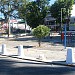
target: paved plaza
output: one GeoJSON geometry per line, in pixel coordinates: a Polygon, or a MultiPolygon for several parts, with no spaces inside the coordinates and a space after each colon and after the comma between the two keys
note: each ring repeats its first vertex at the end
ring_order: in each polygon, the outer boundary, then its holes
{"type": "Polygon", "coordinates": [[[64,49],[64,45],[60,43],[60,39],[59,41],[60,37],[58,35],[57,38],[53,35],[53,38],[48,37],[43,39],[41,43],[41,47],[38,47],[38,43],[36,38],[32,36],[25,36],[14,38],[10,38],[4,37],[6,38],[0,38],[0,47],[2,44],[6,44],[6,46],[7,50],[10,55],[17,55],[18,51],[18,47],[19,45],[23,45],[24,53],[26,57],[37,58],[38,60],[39,56],[40,55],[44,55],[45,59],[50,60],[64,60],[65,62],[66,58],[66,54],[67,50],[64,49]]]}
{"type": "MultiPolygon", "coordinates": [[[[38,40],[34,37],[30,35],[23,36],[13,37],[15,36],[8,38],[5,36],[3,36],[3,39],[1,36],[0,41],[0,49],[2,46],[2,44],[6,44],[6,48],[8,52],[8,54],[13,56],[18,54],[18,47],[19,45],[23,45],[23,48],[25,56],[28,57],[35,59],[38,59],[40,55],[43,55],[46,60],[50,61],[54,60],[52,61],[56,60],[63,61],[67,60],[66,59],[67,50],[68,46],[67,46],[65,50],[64,48],[64,43],[62,42],[61,44],[61,38],[59,34],[60,33],[53,33],[53,34],[47,37],[42,39],[41,46],[42,47],[38,47],[38,41],[37,43],[38,40]],[[50,38],[51,37],[53,38],[50,38]]],[[[73,46],[74,46],[74,44],[74,43],[69,43],[72,44],[73,44],[72,46],[74,48],[73,46]]]]}

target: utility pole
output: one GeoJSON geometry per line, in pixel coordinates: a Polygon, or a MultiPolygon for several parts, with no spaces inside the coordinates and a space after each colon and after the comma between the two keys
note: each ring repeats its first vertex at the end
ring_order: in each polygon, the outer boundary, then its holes
{"type": "Polygon", "coordinates": [[[10,0],[8,2],[8,38],[10,35],[10,11],[9,13],[10,9],[10,0]]]}
{"type": "Polygon", "coordinates": [[[23,6],[25,10],[24,13],[25,11],[25,16],[23,16],[25,27],[25,34],[26,32],[26,24],[27,26],[26,17],[26,0],[23,0],[23,5],[21,6],[23,6]]]}
{"type": "MultiPolygon", "coordinates": [[[[26,26],[27,22],[26,21],[26,9],[25,11],[25,19],[24,17],[25,23],[25,34],[26,32],[26,26]]],[[[25,1],[25,10],[26,8],[26,0],[25,1]]]]}

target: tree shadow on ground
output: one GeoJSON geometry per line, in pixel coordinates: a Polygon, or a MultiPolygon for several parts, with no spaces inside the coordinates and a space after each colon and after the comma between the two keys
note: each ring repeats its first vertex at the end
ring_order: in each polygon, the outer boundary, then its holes
{"type": "MultiPolygon", "coordinates": [[[[55,46],[55,45],[59,44],[64,46],[64,39],[61,43],[61,37],[59,36],[51,36],[53,37],[48,36],[46,37],[41,39],[41,42],[44,43],[53,43],[51,45],[55,46]]],[[[10,39],[10,41],[30,41],[37,42],[38,40],[38,39],[32,36],[23,36],[25,37],[21,37],[10,39]]],[[[75,47],[75,42],[70,41],[69,44],[66,40],[67,44],[66,42],[66,47],[75,47]]],[[[68,39],[67,38],[67,40],[68,40],[68,39]]]]}
{"type": "MultiPolygon", "coordinates": [[[[35,46],[23,46],[23,48],[33,48],[35,46]]],[[[14,47],[17,48],[18,48],[18,46],[14,47]]]]}
{"type": "MultiPolygon", "coordinates": [[[[61,44],[60,37],[58,36],[50,38],[50,36],[48,36],[46,37],[41,39],[41,42],[53,42],[53,43],[57,42],[61,44]]],[[[31,36],[32,37],[27,37],[15,38],[9,40],[12,41],[12,40],[15,41],[30,41],[37,42],[39,40],[35,37],[31,36]]]]}
{"type": "Polygon", "coordinates": [[[38,39],[32,36],[30,37],[25,37],[13,38],[14,41],[36,41],[38,39]]]}

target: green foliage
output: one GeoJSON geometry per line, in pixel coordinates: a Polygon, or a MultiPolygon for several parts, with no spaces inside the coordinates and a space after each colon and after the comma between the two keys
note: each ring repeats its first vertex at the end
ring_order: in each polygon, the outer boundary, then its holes
{"type": "Polygon", "coordinates": [[[40,17],[41,17],[38,7],[36,4],[36,2],[30,2],[27,6],[27,15],[26,16],[28,25],[29,25],[33,28],[35,28],[38,24],[39,26],[40,21],[40,17]]]}
{"type": "Polygon", "coordinates": [[[13,16],[11,17],[17,18],[17,15],[19,14],[15,14],[19,11],[17,11],[18,9],[19,7],[26,3],[25,1],[27,1],[27,2],[27,4],[29,0],[4,0],[0,0],[0,11],[4,14],[5,20],[9,21],[8,20],[8,16],[13,16]],[[12,12],[16,11],[15,13],[12,12]]]}
{"type": "Polygon", "coordinates": [[[33,35],[38,38],[42,38],[48,36],[50,31],[50,30],[47,26],[41,25],[37,26],[37,27],[33,29],[33,35]]]}
{"type": "Polygon", "coordinates": [[[49,5],[50,1],[51,0],[36,0],[37,3],[40,8],[42,8],[49,5]]]}
{"type": "Polygon", "coordinates": [[[32,30],[33,35],[37,38],[38,38],[39,46],[40,46],[41,39],[44,37],[48,36],[50,32],[50,30],[47,26],[41,25],[38,26],[32,30]]]}
{"type": "Polygon", "coordinates": [[[61,13],[61,8],[66,8],[64,9],[63,9],[62,13],[63,12],[62,14],[63,21],[64,23],[64,19],[68,16],[68,13],[70,15],[72,8],[72,6],[74,2],[74,0],[56,0],[56,1],[51,7],[50,11],[52,16],[57,19],[57,22],[60,23],[61,13]],[[68,10],[69,10],[69,11],[68,12],[68,10]]]}
{"type": "Polygon", "coordinates": [[[26,17],[26,18],[28,25],[29,25],[33,28],[34,28],[40,25],[40,24],[44,24],[44,19],[46,15],[48,10],[49,10],[49,6],[48,5],[49,1],[44,0],[44,3],[43,0],[40,0],[40,2],[35,1],[29,2],[26,6],[25,8],[25,5],[22,5],[22,7],[20,7],[19,12],[19,16],[22,18],[26,17]]]}

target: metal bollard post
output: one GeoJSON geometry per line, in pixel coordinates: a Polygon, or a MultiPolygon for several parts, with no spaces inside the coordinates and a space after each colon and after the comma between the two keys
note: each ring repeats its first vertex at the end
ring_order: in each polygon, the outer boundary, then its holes
{"type": "Polygon", "coordinates": [[[2,53],[3,55],[7,55],[8,54],[6,48],[6,44],[3,44],[2,47],[2,53]]]}
{"type": "Polygon", "coordinates": [[[68,48],[67,51],[66,63],[68,64],[72,64],[75,63],[74,52],[73,48],[68,48]]]}
{"type": "Polygon", "coordinates": [[[18,46],[18,54],[19,58],[24,58],[24,54],[23,45],[19,45],[21,46],[18,46]]]}

